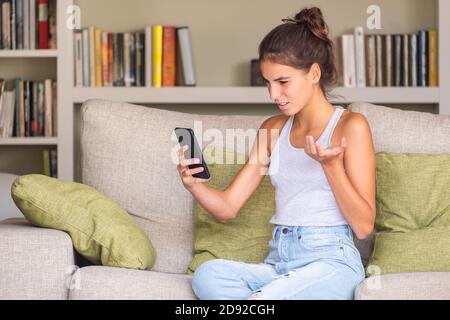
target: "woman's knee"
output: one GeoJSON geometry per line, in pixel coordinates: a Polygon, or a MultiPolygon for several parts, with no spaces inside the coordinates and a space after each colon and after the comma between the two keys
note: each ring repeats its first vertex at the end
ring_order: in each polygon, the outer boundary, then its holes
{"type": "Polygon", "coordinates": [[[197,297],[203,300],[213,300],[218,298],[217,296],[220,292],[221,282],[224,281],[224,275],[229,272],[229,268],[227,268],[227,261],[220,259],[216,259],[214,260],[210,260],[204,263],[197,268],[194,274],[192,282],[192,286],[193,290],[197,297]]]}

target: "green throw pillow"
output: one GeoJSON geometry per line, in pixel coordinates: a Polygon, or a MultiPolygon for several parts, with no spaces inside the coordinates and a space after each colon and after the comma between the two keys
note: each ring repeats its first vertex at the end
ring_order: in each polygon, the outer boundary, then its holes
{"type": "Polygon", "coordinates": [[[380,153],[377,157],[377,203],[376,232],[373,255],[366,271],[367,275],[410,272],[431,272],[450,271],[450,154],[437,155],[380,153]]]}
{"type": "MultiPolygon", "coordinates": [[[[195,209],[195,233],[194,258],[189,267],[188,272],[192,273],[203,263],[209,260],[219,258],[230,260],[241,261],[248,263],[259,263],[263,261],[269,252],[268,242],[271,237],[273,227],[269,222],[275,210],[275,191],[267,175],[261,184],[240,211],[235,219],[224,224],[218,222],[196,202],[195,209]]],[[[229,159],[237,155],[237,164],[208,164],[211,175],[209,186],[219,189],[224,190],[243,166],[242,161],[248,157],[224,151],[224,156],[229,159]]],[[[212,163],[208,157],[208,152],[204,152],[206,163],[212,163]]],[[[209,154],[214,155],[214,150],[209,154]]]]}
{"type": "Polygon", "coordinates": [[[110,199],[88,186],[76,183],[63,181],[40,175],[28,175],[17,178],[12,187],[12,196],[16,204],[30,223],[36,226],[61,230],[66,232],[71,236],[75,250],[92,263],[108,266],[143,270],[149,269],[154,265],[156,253],[150,241],[146,235],[135,223],[131,216],[110,199]]]}

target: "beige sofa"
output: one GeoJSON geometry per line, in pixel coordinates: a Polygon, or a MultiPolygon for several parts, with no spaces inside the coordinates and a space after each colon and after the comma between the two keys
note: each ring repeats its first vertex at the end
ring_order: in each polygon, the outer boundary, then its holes
{"type": "MultiPolygon", "coordinates": [[[[258,116],[211,116],[187,114],[106,101],[92,100],[84,104],[82,110],[82,134],[81,138],[83,182],[108,195],[129,212],[148,235],[157,250],[156,264],[151,271],[140,271],[99,266],[90,266],[74,252],[70,236],[63,232],[33,227],[23,220],[9,220],[0,224],[0,299],[195,299],[191,286],[191,277],[185,273],[193,255],[194,231],[193,198],[183,187],[171,158],[176,142],[171,140],[174,127],[192,127],[202,125],[202,129],[216,128],[223,132],[227,128],[258,128],[265,118],[258,116]]],[[[351,110],[365,115],[371,124],[376,151],[439,153],[450,153],[450,117],[413,112],[406,112],[368,104],[358,103],[350,106],[351,110]]],[[[366,279],[355,292],[355,299],[450,299],[450,273],[416,273],[412,274],[396,274],[366,279]]],[[[365,261],[369,257],[372,245],[370,240],[356,243],[365,261]]],[[[204,140],[204,145],[211,143],[204,140]]]]}

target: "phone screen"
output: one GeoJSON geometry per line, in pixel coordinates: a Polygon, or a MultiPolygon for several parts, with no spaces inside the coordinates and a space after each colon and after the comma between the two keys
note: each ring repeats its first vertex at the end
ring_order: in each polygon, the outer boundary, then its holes
{"type": "Polygon", "coordinates": [[[210,174],[207,165],[205,161],[200,147],[198,143],[193,130],[189,128],[176,128],[175,131],[179,143],[181,147],[188,145],[189,147],[187,151],[184,153],[185,159],[191,159],[195,158],[200,159],[200,163],[188,166],[190,170],[191,169],[202,167],[204,168],[204,171],[193,175],[193,177],[203,179],[210,179],[210,174]]]}

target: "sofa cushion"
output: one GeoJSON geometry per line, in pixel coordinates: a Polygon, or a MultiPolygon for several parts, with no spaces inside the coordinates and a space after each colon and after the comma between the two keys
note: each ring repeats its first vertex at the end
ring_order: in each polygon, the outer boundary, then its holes
{"type": "Polygon", "coordinates": [[[377,272],[381,274],[407,272],[450,271],[450,155],[405,154],[379,153],[377,157],[377,208],[375,245],[369,268],[373,269],[367,273],[377,272]]]}
{"type": "MultiPolygon", "coordinates": [[[[188,270],[193,273],[202,263],[212,259],[224,259],[254,263],[261,263],[267,255],[269,250],[268,243],[271,237],[273,226],[269,222],[275,210],[275,191],[267,175],[260,185],[238,213],[237,217],[226,224],[220,223],[214,218],[200,205],[196,202],[195,214],[196,218],[195,231],[196,239],[194,249],[194,258],[188,270]]],[[[247,160],[246,156],[225,150],[216,156],[216,149],[212,151],[205,150],[204,155],[210,171],[211,177],[209,184],[212,188],[223,190],[228,186],[247,160]],[[222,156],[221,161],[216,161],[222,156]],[[209,159],[210,155],[215,159],[209,159]],[[230,160],[230,164],[226,159],[230,160]]]]}
{"type": "Polygon", "coordinates": [[[390,274],[368,278],[358,286],[355,295],[355,300],[446,300],[450,299],[450,272],[418,272],[414,273],[390,274]]]}
{"type": "MultiPolygon", "coordinates": [[[[353,112],[360,113],[366,117],[370,125],[373,137],[374,145],[376,152],[417,153],[450,153],[450,116],[440,115],[411,111],[406,111],[368,103],[358,102],[350,105],[348,109],[353,112]]],[[[355,244],[359,250],[364,263],[369,261],[372,252],[374,235],[371,235],[367,240],[355,240],[355,244]]]]}
{"type": "Polygon", "coordinates": [[[40,175],[29,175],[20,177],[14,182],[12,189],[12,196],[15,202],[29,222],[37,226],[65,231],[71,236],[74,247],[82,256],[94,263],[99,263],[109,266],[140,269],[150,269],[155,262],[156,254],[149,239],[128,214],[110,199],[88,186],[76,183],[63,181],[40,175]]]}
{"type": "Polygon", "coordinates": [[[162,273],[150,271],[144,271],[106,267],[91,266],[79,269],[72,278],[69,297],[70,300],[192,300],[197,299],[191,288],[192,277],[188,275],[162,273]]]}
{"type": "Polygon", "coordinates": [[[247,133],[247,129],[257,130],[266,117],[260,116],[215,116],[190,114],[150,108],[123,103],[100,100],[89,100],[82,107],[81,149],[82,157],[82,172],[83,182],[110,197],[129,213],[147,234],[158,253],[158,258],[152,270],[174,273],[185,273],[193,257],[194,233],[194,201],[192,195],[184,189],[176,169],[177,163],[176,149],[178,144],[173,130],[177,127],[192,127],[202,148],[206,145],[222,145],[228,129],[245,129],[236,133],[241,138],[245,138],[249,146],[253,144],[254,136],[247,133]]]}

